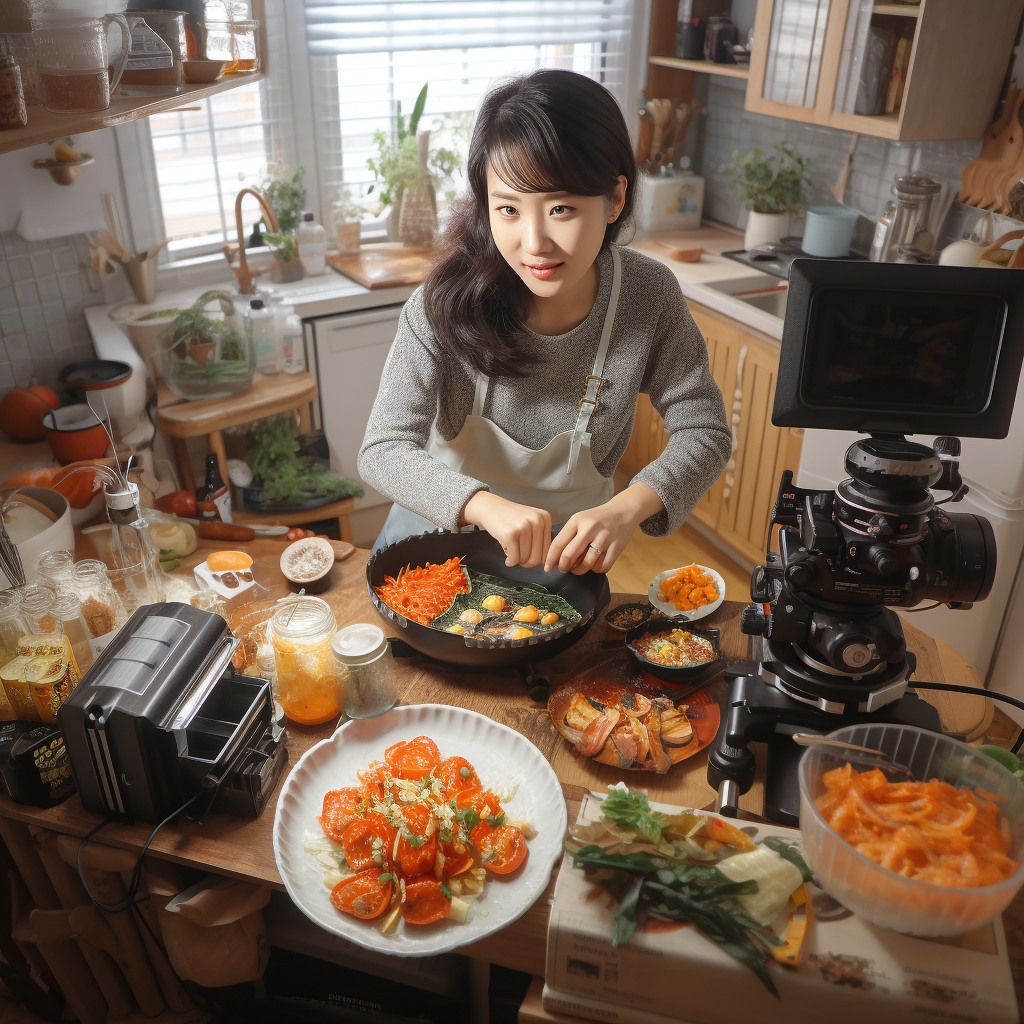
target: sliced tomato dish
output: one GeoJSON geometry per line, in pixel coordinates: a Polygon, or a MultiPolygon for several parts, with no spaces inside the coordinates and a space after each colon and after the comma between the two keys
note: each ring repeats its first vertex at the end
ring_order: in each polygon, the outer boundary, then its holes
{"type": "Polygon", "coordinates": [[[435,742],[425,735],[390,745],[379,759],[357,772],[358,784],[326,792],[318,823],[331,845],[319,839],[318,863],[332,865],[323,875],[334,908],[362,920],[376,920],[383,935],[391,934],[401,920],[410,926],[425,926],[448,920],[466,922],[472,902],[481,895],[488,880],[514,873],[528,856],[527,837],[519,823],[509,821],[498,796],[482,782],[474,766],[460,755],[443,758],[435,742]]]}

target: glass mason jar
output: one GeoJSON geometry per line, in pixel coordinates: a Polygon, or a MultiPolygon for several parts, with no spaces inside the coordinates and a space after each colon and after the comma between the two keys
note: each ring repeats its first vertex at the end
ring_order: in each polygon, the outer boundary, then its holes
{"type": "Polygon", "coordinates": [[[90,634],[82,612],[78,594],[70,591],[62,591],[57,594],[52,606],[51,613],[61,624],[58,631],[68,638],[78,667],[79,675],[83,675],[95,660],[90,644],[90,634]]]}
{"type": "MultiPolygon", "coordinates": [[[[15,657],[18,639],[26,632],[19,615],[22,596],[21,587],[0,591],[0,670],[15,657]]],[[[10,721],[17,718],[17,712],[0,680],[0,721],[10,721]]]]}
{"type": "Polygon", "coordinates": [[[29,633],[36,634],[54,633],[59,629],[59,623],[52,611],[57,592],[47,583],[33,583],[23,586],[20,615],[29,633]]]}
{"type": "Polygon", "coordinates": [[[36,572],[40,582],[47,583],[55,590],[70,590],[74,589],[73,574],[74,561],[70,552],[63,549],[59,549],[51,551],[46,551],[39,556],[36,565],[36,572]]]}
{"type": "Polygon", "coordinates": [[[79,598],[82,615],[89,633],[90,647],[94,656],[98,655],[116,634],[128,617],[121,599],[110,581],[106,564],[98,559],[86,559],[75,564],[73,570],[74,589],[79,598]]]}
{"type": "Polygon", "coordinates": [[[344,710],[348,717],[358,719],[376,717],[393,707],[397,699],[397,684],[394,661],[387,641],[382,630],[374,624],[360,623],[338,630],[333,639],[332,647],[343,677],[345,694],[344,710]]]}
{"type": "Polygon", "coordinates": [[[322,724],[337,716],[344,703],[339,668],[330,645],[337,628],[334,615],[327,602],[315,597],[299,596],[283,603],[273,614],[269,629],[276,662],[278,699],[287,718],[301,725],[322,724]]]}

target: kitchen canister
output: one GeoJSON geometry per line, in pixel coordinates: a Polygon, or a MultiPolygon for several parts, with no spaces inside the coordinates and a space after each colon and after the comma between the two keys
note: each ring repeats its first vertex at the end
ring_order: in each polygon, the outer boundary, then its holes
{"type": "Polygon", "coordinates": [[[388,642],[379,626],[367,623],[357,623],[341,629],[333,636],[332,647],[345,681],[345,712],[348,717],[358,719],[376,717],[393,707],[397,699],[397,683],[394,663],[388,642]]]}
{"type": "Polygon", "coordinates": [[[856,222],[860,215],[857,211],[845,207],[833,206],[810,207],[806,212],[804,233],[800,248],[808,255],[820,257],[843,257],[848,255],[856,222]]]}
{"type": "Polygon", "coordinates": [[[704,178],[693,174],[685,173],[665,176],[644,176],[640,183],[635,211],[638,229],[645,234],[668,230],[694,230],[700,227],[702,214],[704,187],[704,178]]]}

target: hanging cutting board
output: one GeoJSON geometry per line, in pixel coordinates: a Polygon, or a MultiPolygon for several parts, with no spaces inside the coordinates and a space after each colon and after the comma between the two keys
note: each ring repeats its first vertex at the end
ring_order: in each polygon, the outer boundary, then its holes
{"type": "Polygon", "coordinates": [[[431,266],[430,257],[431,249],[410,248],[399,242],[388,242],[364,245],[358,250],[350,252],[327,254],[326,261],[333,269],[371,290],[389,287],[419,284],[424,280],[431,266]]]}
{"type": "Polygon", "coordinates": [[[982,208],[994,201],[994,189],[986,188],[988,180],[999,173],[999,165],[1005,161],[1004,174],[1020,152],[1020,128],[1017,117],[1019,107],[1024,97],[1024,91],[1010,86],[1001,116],[985,132],[979,157],[967,164],[962,173],[960,199],[962,203],[982,208]]]}

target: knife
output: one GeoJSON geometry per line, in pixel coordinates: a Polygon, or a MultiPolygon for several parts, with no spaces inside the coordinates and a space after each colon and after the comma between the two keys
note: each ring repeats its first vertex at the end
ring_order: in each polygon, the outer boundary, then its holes
{"type": "Polygon", "coordinates": [[[193,525],[197,530],[198,536],[214,539],[246,541],[254,539],[257,534],[268,537],[282,536],[288,532],[289,527],[276,525],[270,526],[255,526],[225,523],[216,521],[201,521],[194,518],[178,516],[177,520],[193,525]],[[204,534],[204,528],[213,528],[204,534]]]}

